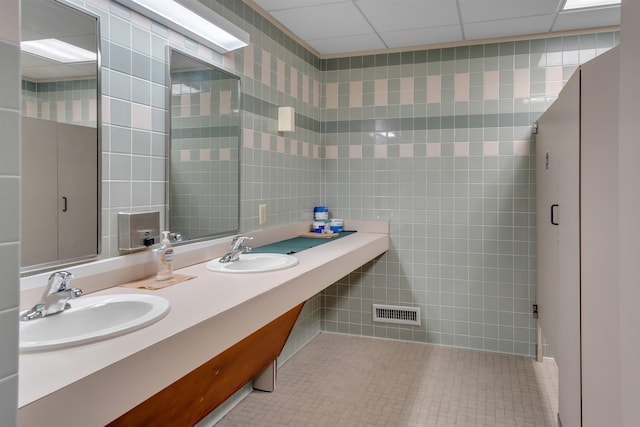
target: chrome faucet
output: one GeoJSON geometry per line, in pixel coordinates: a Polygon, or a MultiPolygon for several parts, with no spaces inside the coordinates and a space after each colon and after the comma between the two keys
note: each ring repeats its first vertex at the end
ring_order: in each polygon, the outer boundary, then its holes
{"type": "Polygon", "coordinates": [[[225,255],[220,258],[219,263],[225,263],[237,261],[242,253],[246,253],[251,251],[253,249],[251,247],[243,245],[244,241],[249,240],[253,240],[253,237],[239,235],[234,237],[228,251],[225,255]]]}
{"type": "Polygon", "coordinates": [[[33,307],[21,316],[21,321],[26,321],[51,315],[61,312],[70,307],[68,300],[79,297],[83,294],[81,290],[77,288],[68,288],[68,284],[74,276],[72,273],[65,271],[59,271],[50,275],[47,286],[40,301],[33,307]]]}

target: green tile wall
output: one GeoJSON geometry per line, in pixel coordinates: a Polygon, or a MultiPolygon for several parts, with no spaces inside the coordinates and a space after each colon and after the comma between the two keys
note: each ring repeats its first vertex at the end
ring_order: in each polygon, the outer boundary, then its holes
{"type": "MultiPolygon", "coordinates": [[[[243,161],[244,169],[281,162],[272,153],[280,138],[286,140],[285,152],[290,154],[289,135],[263,135],[273,132],[277,106],[294,106],[299,125],[295,138],[320,146],[322,161],[320,169],[312,161],[312,177],[321,184],[321,199],[334,217],[390,220],[392,247],[388,253],[344,278],[321,294],[322,330],[530,355],[535,354],[536,336],[530,309],[535,297],[535,141],[530,126],[549,105],[578,65],[618,44],[618,34],[610,32],[418,51],[319,60],[244,3],[232,0],[209,1],[204,3],[252,34],[253,47],[233,55],[236,68],[244,73],[246,117],[258,124],[248,134],[251,146],[272,147],[272,152],[251,151],[260,158],[243,161]],[[407,327],[372,323],[371,303],[421,306],[422,326],[407,327]],[[299,86],[305,74],[321,82],[319,109],[310,94],[310,103],[300,102],[305,88],[299,86]],[[283,59],[285,66],[278,68],[273,58],[283,59]]],[[[251,180],[265,177],[263,168],[245,172],[243,188],[272,194],[297,188],[298,173],[269,168],[269,184],[253,185],[251,180]]],[[[243,196],[244,211],[257,212],[256,193],[243,196]]],[[[318,182],[305,184],[297,194],[314,193],[318,182]]],[[[257,228],[254,217],[250,218],[248,228],[257,228]]],[[[309,219],[303,209],[298,218],[309,219]]]]}
{"type": "Polygon", "coordinates": [[[19,355],[18,344],[18,318],[20,298],[20,273],[19,268],[20,252],[20,186],[21,182],[20,161],[20,44],[20,31],[17,25],[8,25],[20,20],[20,3],[16,0],[9,0],[2,3],[3,24],[0,28],[0,111],[0,126],[2,133],[0,141],[0,195],[2,202],[0,213],[2,220],[0,227],[0,268],[3,278],[0,288],[0,340],[2,344],[0,348],[0,412],[3,424],[17,425],[19,355]]]}
{"type": "Polygon", "coordinates": [[[579,64],[616,45],[617,33],[602,33],[411,52],[372,55],[325,60],[322,64],[325,75],[325,95],[323,99],[323,139],[325,152],[323,179],[325,199],[334,217],[357,219],[385,219],[391,222],[391,248],[385,255],[346,277],[323,293],[322,330],[529,355],[535,355],[536,331],[530,312],[536,296],[535,219],[535,139],[531,132],[533,123],[555,98],[562,86],[579,64]],[[421,307],[422,326],[402,326],[372,322],[372,304],[421,307]]]}
{"type": "Polygon", "coordinates": [[[40,82],[22,81],[22,90],[21,94],[22,104],[22,115],[65,123],[92,127],[96,127],[97,109],[96,91],[97,83],[96,79],[85,79],[83,80],[40,82]]]}
{"type": "Polygon", "coordinates": [[[170,183],[171,211],[171,231],[180,233],[186,240],[225,233],[238,229],[239,187],[239,132],[237,126],[230,126],[234,122],[239,122],[240,96],[232,96],[233,90],[237,91],[238,83],[236,79],[221,77],[218,72],[192,72],[172,73],[171,132],[171,153],[170,162],[173,178],[170,183]]]}

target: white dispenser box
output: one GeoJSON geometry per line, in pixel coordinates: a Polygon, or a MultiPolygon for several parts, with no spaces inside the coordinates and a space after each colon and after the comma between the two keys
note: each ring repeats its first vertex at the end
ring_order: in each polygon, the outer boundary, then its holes
{"type": "Polygon", "coordinates": [[[295,132],[295,109],[292,107],[278,107],[278,132],[295,132]]]}

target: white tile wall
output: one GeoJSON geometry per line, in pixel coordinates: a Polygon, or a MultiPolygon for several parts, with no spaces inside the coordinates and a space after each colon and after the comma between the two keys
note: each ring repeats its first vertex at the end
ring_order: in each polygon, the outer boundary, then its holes
{"type": "Polygon", "coordinates": [[[17,415],[16,413],[17,403],[18,375],[17,373],[5,378],[0,379],[0,419],[5,426],[13,426],[17,425],[17,415]]]}
{"type": "Polygon", "coordinates": [[[2,5],[2,14],[0,14],[0,40],[13,44],[18,44],[20,40],[19,17],[19,0],[3,0],[2,5]]]}

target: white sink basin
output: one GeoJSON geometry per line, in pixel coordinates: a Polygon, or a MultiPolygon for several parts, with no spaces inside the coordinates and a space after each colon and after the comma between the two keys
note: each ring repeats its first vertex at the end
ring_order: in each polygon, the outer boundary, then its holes
{"type": "Polygon", "coordinates": [[[280,270],[292,267],[298,264],[298,260],[295,256],[273,253],[249,253],[240,255],[239,260],[233,262],[223,263],[219,262],[220,258],[217,258],[207,263],[206,268],[212,271],[230,273],[256,273],[280,270]]]}
{"type": "Polygon", "coordinates": [[[143,328],[159,320],[169,312],[170,306],[169,301],[161,297],[143,294],[116,294],[112,295],[82,297],[70,301],[71,308],[57,314],[38,319],[27,321],[20,321],[20,351],[24,352],[56,349],[94,342],[121,335],[143,328]]]}

